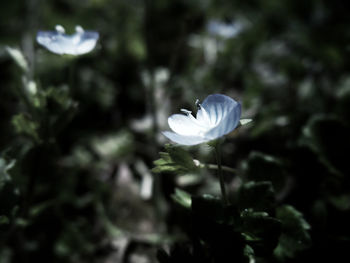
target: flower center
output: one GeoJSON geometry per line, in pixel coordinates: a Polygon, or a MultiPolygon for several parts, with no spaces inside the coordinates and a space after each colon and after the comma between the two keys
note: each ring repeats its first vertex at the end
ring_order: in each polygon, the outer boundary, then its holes
{"type": "Polygon", "coordinates": [[[195,106],[196,104],[198,110],[197,115],[197,120],[203,124],[201,125],[208,127],[208,128],[213,126],[211,122],[210,117],[208,113],[205,109],[200,103],[199,99],[197,99],[195,103],[195,106]]]}

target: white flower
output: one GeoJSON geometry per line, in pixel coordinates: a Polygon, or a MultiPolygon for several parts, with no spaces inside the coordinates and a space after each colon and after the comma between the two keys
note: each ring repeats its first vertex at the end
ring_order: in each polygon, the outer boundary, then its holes
{"type": "Polygon", "coordinates": [[[56,25],[55,30],[57,31],[39,31],[36,38],[37,42],[52,52],[58,54],[81,55],[90,52],[94,48],[99,37],[98,32],[94,31],[84,31],[81,26],[76,26],[76,33],[69,35],[65,34],[65,29],[60,25],[56,25]]]}
{"type": "Polygon", "coordinates": [[[196,118],[191,114],[191,111],[183,110],[180,110],[186,114],[174,114],[168,118],[168,123],[173,132],[167,131],[162,133],[173,142],[184,145],[194,145],[217,139],[229,133],[235,129],[239,123],[241,114],[241,105],[230,97],[220,94],[214,94],[208,96],[203,102],[202,104],[199,104],[197,99],[196,103],[198,110],[196,118]]]}

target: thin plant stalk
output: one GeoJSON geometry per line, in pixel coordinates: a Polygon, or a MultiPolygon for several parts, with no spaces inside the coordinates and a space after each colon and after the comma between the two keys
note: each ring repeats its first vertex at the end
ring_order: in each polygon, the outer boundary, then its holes
{"type": "Polygon", "coordinates": [[[222,196],[222,198],[224,205],[228,205],[229,204],[227,196],[226,191],[223,174],[222,170],[221,159],[221,152],[220,143],[219,143],[214,147],[217,161],[218,170],[218,174],[220,183],[220,187],[222,196]]]}
{"type": "Polygon", "coordinates": [[[76,62],[73,58],[70,62],[69,60],[68,71],[68,80],[69,90],[72,98],[75,99],[76,94],[77,96],[76,91],[75,82],[76,78],[75,74],[76,74],[75,70],[75,66],[76,62]]]}
{"type": "MultiPolygon", "coordinates": [[[[203,168],[205,168],[214,170],[218,170],[218,165],[216,164],[202,164],[198,167],[203,168]]],[[[221,165],[222,172],[223,171],[225,171],[233,174],[237,174],[237,170],[233,168],[227,166],[221,165]]]]}

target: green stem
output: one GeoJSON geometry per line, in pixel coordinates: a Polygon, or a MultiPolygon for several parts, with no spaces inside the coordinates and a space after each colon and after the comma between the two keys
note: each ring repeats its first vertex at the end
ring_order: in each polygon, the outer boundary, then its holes
{"type": "MultiPolygon", "coordinates": [[[[215,170],[219,170],[218,165],[214,164],[200,164],[200,168],[205,168],[215,170]]],[[[233,168],[227,166],[221,165],[221,169],[224,171],[235,174],[237,173],[237,170],[233,168]]]]}
{"type": "Polygon", "coordinates": [[[68,70],[68,80],[69,90],[72,98],[75,99],[76,94],[75,79],[75,64],[76,62],[73,58],[72,61],[69,61],[68,70]]]}
{"type": "Polygon", "coordinates": [[[221,190],[222,198],[224,205],[228,205],[229,204],[226,192],[224,180],[222,171],[221,158],[221,151],[219,143],[214,147],[217,161],[218,175],[219,175],[220,185],[221,190]]]}

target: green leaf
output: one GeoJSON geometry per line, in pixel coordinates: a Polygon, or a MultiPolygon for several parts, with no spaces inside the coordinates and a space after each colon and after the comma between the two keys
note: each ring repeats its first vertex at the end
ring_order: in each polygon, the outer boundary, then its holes
{"type": "Polygon", "coordinates": [[[282,223],[282,233],[277,247],[274,252],[275,255],[278,259],[283,260],[287,258],[294,258],[297,254],[299,252],[310,247],[311,243],[311,239],[308,231],[310,230],[310,225],[307,223],[302,214],[293,207],[288,205],[284,205],[276,209],[276,216],[282,223]]]}
{"type": "Polygon", "coordinates": [[[68,86],[62,86],[60,87],[50,87],[45,91],[44,96],[48,99],[54,100],[62,109],[69,109],[73,102],[70,96],[68,86]]]}
{"type": "Polygon", "coordinates": [[[39,204],[32,206],[29,211],[29,215],[32,217],[36,217],[38,216],[44,211],[55,203],[55,200],[48,200],[39,204]]]}
{"type": "MultiPolygon", "coordinates": [[[[224,205],[221,199],[210,195],[204,195],[202,196],[192,197],[192,212],[193,238],[198,244],[197,248],[201,251],[196,252],[214,258],[214,260],[207,262],[226,262],[227,258],[235,258],[239,263],[245,257],[244,254],[245,240],[239,231],[235,226],[237,222],[236,221],[239,217],[236,208],[232,206],[228,206],[224,205]]],[[[199,260],[201,263],[203,260],[199,260]]]]}
{"type": "Polygon", "coordinates": [[[21,113],[16,115],[12,118],[12,123],[15,129],[16,133],[23,135],[29,136],[31,138],[36,142],[40,142],[40,139],[38,133],[39,124],[34,121],[30,119],[27,115],[21,113]]]}
{"type": "Polygon", "coordinates": [[[185,174],[177,177],[176,180],[177,185],[184,187],[187,186],[199,185],[204,180],[203,176],[202,176],[198,174],[185,174]]]}
{"type": "Polygon", "coordinates": [[[157,173],[164,173],[183,174],[181,175],[188,174],[195,174],[201,169],[197,166],[189,153],[180,147],[168,144],[165,147],[166,152],[160,152],[160,156],[161,158],[153,162],[155,166],[152,170],[152,172],[157,173]]]}
{"type": "Polygon", "coordinates": [[[133,136],[130,132],[126,130],[122,130],[117,133],[113,134],[108,134],[103,136],[95,137],[92,141],[91,145],[93,149],[101,158],[108,159],[113,159],[125,156],[133,150],[133,144],[134,140],[133,136]]]}
{"type": "Polygon", "coordinates": [[[221,222],[225,220],[225,211],[222,200],[220,198],[207,194],[205,194],[201,196],[192,196],[192,211],[198,215],[203,217],[210,218],[214,221],[221,222]]]}
{"type": "Polygon", "coordinates": [[[336,174],[342,173],[345,174],[350,174],[350,168],[347,157],[344,153],[350,149],[350,140],[349,136],[350,132],[350,128],[344,123],[336,117],[323,115],[312,118],[304,128],[303,131],[303,137],[300,142],[306,145],[317,154],[320,160],[328,167],[330,171],[336,174]]]}
{"type": "Polygon", "coordinates": [[[281,161],[274,157],[269,155],[258,152],[252,152],[249,156],[244,168],[246,176],[247,176],[248,180],[257,181],[271,181],[274,188],[277,192],[283,189],[285,185],[286,181],[286,175],[282,165],[281,161]]]}
{"type": "Polygon", "coordinates": [[[243,126],[253,121],[252,119],[241,119],[239,123],[240,126],[243,126]]]}
{"type": "Polygon", "coordinates": [[[8,217],[3,215],[0,215],[0,225],[6,224],[10,224],[8,223],[10,222],[8,217]]]}
{"type": "Polygon", "coordinates": [[[345,194],[341,194],[329,196],[328,201],[334,206],[338,209],[344,211],[346,211],[350,209],[350,194],[344,193],[345,194]]]}
{"type": "Polygon", "coordinates": [[[251,209],[247,209],[241,213],[241,231],[247,242],[254,250],[254,251],[257,256],[264,255],[268,255],[272,254],[274,250],[278,243],[279,237],[281,233],[281,223],[278,219],[271,217],[265,212],[255,212],[251,209]]]}
{"type": "Polygon", "coordinates": [[[275,196],[273,188],[271,182],[249,182],[242,185],[239,190],[238,197],[238,206],[241,211],[245,209],[252,209],[255,211],[271,211],[275,206],[275,196]]]}
{"type": "Polygon", "coordinates": [[[168,144],[164,146],[166,150],[169,154],[172,161],[177,164],[184,167],[190,171],[193,170],[197,169],[197,168],[190,154],[182,148],[181,147],[168,144]]]}
{"type": "Polygon", "coordinates": [[[6,163],[5,159],[1,158],[0,159],[0,192],[4,186],[7,182],[11,181],[11,179],[8,173],[9,170],[14,167],[15,163],[15,160],[13,160],[9,163],[6,163]]]}
{"type": "Polygon", "coordinates": [[[174,201],[182,206],[187,209],[191,208],[192,203],[191,196],[191,195],[184,191],[180,189],[176,188],[175,190],[175,194],[172,194],[171,196],[174,201]]]}
{"type": "Polygon", "coordinates": [[[6,222],[6,218],[9,220],[16,216],[18,209],[17,205],[19,201],[19,190],[15,186],[8,172],[9,170],[13,168],[16,162],[13,160],[9,162],[2,158],[0,158],[0,211],[1,217],[3,222],[6,222]]]}
{"type": "Polygon", "coordinates": [[[255,256],[254,251],[252,247],[248,245],[247,244],[244,248],[244,255],[248,260],[249,263],[254,263],[255,261],[255,256]]]}

